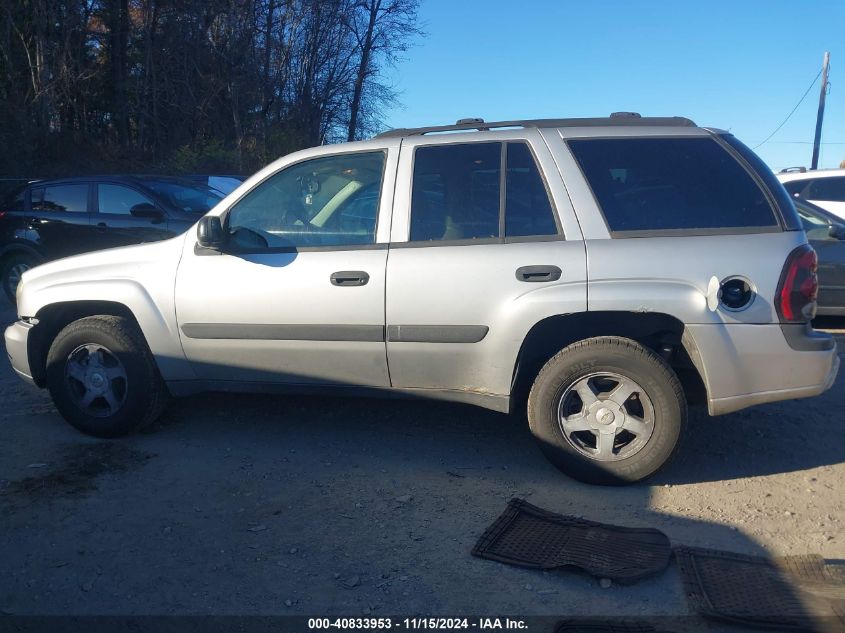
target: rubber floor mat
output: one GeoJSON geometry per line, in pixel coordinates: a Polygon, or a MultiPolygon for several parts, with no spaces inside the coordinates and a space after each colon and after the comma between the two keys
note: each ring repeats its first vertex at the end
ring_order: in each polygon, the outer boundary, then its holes
{"type": "Polygon", "coordinates": [[[543,569],[575,567],[600,578],[607,578],[622,584],[630,584],[644,577],[658,573],[667,567],[671,557],[671,549],[668,537],[657,529],[635,529],[597,523],[578,518],[559,515],[537,507],[521,499],[512,499],[502,514],[481,536],[472,551],[475,556],[524,567],[543,569]]]}
{"type": "Polygon", "coordinates": [[[779,558],[756,557],[714,550],[682,547],[674,551],[689,602],[702,615],[750,626],[805,631],[845,631],[845,574],[842,567],[828,564],[820,556],[795,556],[779,558]]]}

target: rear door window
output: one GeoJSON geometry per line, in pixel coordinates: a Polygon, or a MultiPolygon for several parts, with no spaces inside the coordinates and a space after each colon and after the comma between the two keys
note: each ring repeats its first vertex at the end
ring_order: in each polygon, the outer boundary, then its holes
{"type": "Polygon", "coordinates": [[[550,199],[538,167],[529,147],[526,143],[507,143],[507,164],[505,226],[505,237],[555,235],[558,231],[550,199]]]}
{"type": "Polygon", "coordinates": [[[32,193],[31,206],[34,211],[66,212],[77,213],[87,213],[88,207],[88,184],[69,184],[65,185],[52,185],[41,188],[33,189],[32,193]]]}
{"type": "Polygon", "coordinates": [[[623,138],[619,139],[588,139],[570,140],[568,144],[591,187],[611,232],[699,231],[722,231],[755,228],[765,229],[779,227],[775,212],[767,196],[751,175],[725,148],[711,138],[623,138]]]}
{"type": "Polygon", "coordinates": [[[845,202],[845,177],[827,177],[825,178],[819,178],[813,181],[808,190],[806,197],[812,200],[837,201],[845,202]]]}
{"type": "Polygon", "coordinates": [[[498,238],[499,232],[501,142],[425,146],[416,149],[414,159],[410,238],[413,241],[498,238]]]}
{"type": "Polygon", "coordinates": [[[558,235],[558,229],[550,199],[535,159],[527,143],[517,142],[485,142],[424,146],[415,149],[412,193],[410,241],[485,240],[518,237],[558,235]]]}

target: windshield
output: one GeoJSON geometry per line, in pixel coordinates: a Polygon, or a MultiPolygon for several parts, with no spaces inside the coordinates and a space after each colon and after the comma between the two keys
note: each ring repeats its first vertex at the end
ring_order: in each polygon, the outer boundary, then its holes
{"type": "Polygon", "coordinates": [[[186,213],[205,214],[219,202],[225,196],[213,188],[198,184],[193,184],[170,181],[145,181],[147,186],[166,201],[171,206],[186,213]]]}

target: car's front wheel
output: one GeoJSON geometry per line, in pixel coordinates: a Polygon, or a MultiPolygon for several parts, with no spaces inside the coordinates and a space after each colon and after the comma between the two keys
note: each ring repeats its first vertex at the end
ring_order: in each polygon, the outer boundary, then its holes
{"type": "Polygon", "coordinates": [[[537,376],[529,396],[528,417],[530,428],[547,458],[562,471],[576,479],[590,483],[607,485],[631,483],[647,478],[665,465],[674,452],[687,416],[686,402],[680,382],[671,367],[655,353],[632,340],[619,337],[596,337],[570,345],[549,360],[537,376]]]}
{"type": "Polygon", "coordinates": [[[64,418],[77,429],[87,434],[105,438],[121,436],[142,428],[156,419],[160,414],[166,401],[167,391],[141,332],[132,321],[118,316],[101,315],[88,317],[72,322],[59,332],[48,351],[46,371],[47,385],[57,408],[64,418]]]}

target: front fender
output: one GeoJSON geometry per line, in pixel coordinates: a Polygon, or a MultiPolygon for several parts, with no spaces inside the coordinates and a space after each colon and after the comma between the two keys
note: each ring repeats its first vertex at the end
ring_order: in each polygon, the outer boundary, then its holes
{"type": "Polygon", "coordinates": [[[139,281],[127,279],[107,279],[97,281],[60,283],[38,291],[38,302],[30,302],[27,307],[34,306],[35,318],[41,318],[45,310],[84,304],[118,304],[125,307],[135,318],[155,359],[162,377],[166,380],[181,380],[195,378],[195,374],[186,360],[180,344],[172,302],[167,306],[162,306],[139,281]]]}
{"type": "Polygon", "coordinates": [[[165,380],[178,380],[191,379],[195,376],[182,351],[176,320],[174,293],[175,277],[181,252],[183,237],[167,241],[99,252],[60,260],[40,266],[25,273],[23,279],[23,290],[18,307],[20,316],[40,318],[58,308],[91,305],[95,311],[98,303],[118,304],[125,307],[135,318],[143,334],[165,380]]]}

